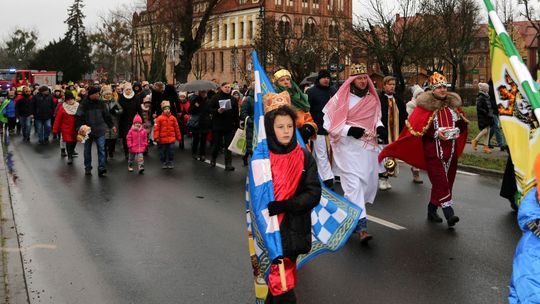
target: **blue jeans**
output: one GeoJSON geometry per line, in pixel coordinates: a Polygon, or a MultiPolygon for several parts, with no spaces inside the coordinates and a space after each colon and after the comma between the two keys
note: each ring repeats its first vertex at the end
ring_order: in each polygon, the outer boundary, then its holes
{"type": "Polygon", "coordinates": [[[24,139],[29,139],[30,137],[31,130],[32,118],[28,116],[26,117],[22,117],[22,115],[19,119],[21,125],[21,129],[23,136],[24,139]]]}
{"type": "Polygon", "coordinates": [[[499,147],[503,147],[506,146],[506,143],[500,127],[500,120],[498,116],[494,116],[494,122],[490,129],[489,140],[491,140],[492,136],[495,135],[497,143],[499,147]]]}
{"type": "Polygon", "coordinates": [[[104,135],[96,138],[90,135],[84,144],[84,165],[86,170],[92,170],[92,144],[95,140],[97,146],[98,156],[98,170],[104,170],[106,167],[105,139],[104,135]]]}
{"type": "Polygon", "coordinates": [[[169,143],[171,144],[159,144],[160,157],[160,161],[164,164],[172,164],[172,163],[174,159],[174,152],[175,148],[174,143],[169,143]]]}
{"type": "Polygon", "coordinates": [[[367,231],[367,218],[363,217],[365,218],[360,218],[356,227],[355,232],[366,231],[367,231]]]}
{"type": "Polygon", "coordinates": [[[36,129],[36,131],[38,135],[39,142],[42,142],[46,140],[48,141],[49,139],[50,134],[51,130],[51,119],[47,119],[43,120],[39,119],[35,119],[36,129]]]}

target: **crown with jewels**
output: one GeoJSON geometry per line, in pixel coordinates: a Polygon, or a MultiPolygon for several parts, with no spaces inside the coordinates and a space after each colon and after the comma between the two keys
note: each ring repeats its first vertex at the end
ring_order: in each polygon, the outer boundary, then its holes
{"type": "Polygon", "coordinates": [[[446,86],[448,84],[447,79],[445,76],[437,72],[434,73],[434,74],[430,76],[429,80],[429,84],[432,90],[442,86],[446,86]]]}
{"type": "Polygon", "coordinates": [[[367,74],[367,68],[365,64],[361,63],[357,64],[352,64],[350,67],[350,75],[353,76],[363,74],[367,74]]]}
{"type": "Polygon", "coordinates": [[[284,91],[278,94],[274,93],[267,93],[263,98],[264,107],[265,113],[267,113],[282,106],[290,106],[291,104],[290,96],[288,92],[284,91]]]}

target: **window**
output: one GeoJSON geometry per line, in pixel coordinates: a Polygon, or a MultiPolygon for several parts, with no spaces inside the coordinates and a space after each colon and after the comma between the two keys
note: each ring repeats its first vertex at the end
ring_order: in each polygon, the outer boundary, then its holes
{"type": "Polygon", "coordinates": [[[316,32],[316,28],[315,30],[316,25],[314,19],[312,18],[308,18],[306,23],[304,25],[304,35],[308,37],[314,36],[316,32]]]}
{"type": "Polygon", "coordinates": [[[339,26],[336,22],[335,20],[332,20],[330,25],[329,28],[329,37],[332,38],[338,38],[339,32],[339,26]]]}
{"type": "Polygon", "coordinates": [[[220,58],[221,68],[221,72],[224,72],[224,53],[222,52],[220,52],[220,58]]]}
{"type": "Polygon", "coordinates": [[[289,6],[293,6],[294,5],[293,0],[287,0],[287,5],[289,6]]]}
{"type": "Polygon", "coordinates": [[[253,21],[249,21],[248,33],[248,37],[249,39],[253,39],[253,21]]]}
{"type": "Polygon", "coordinates": [[[244,39],[244,22],[240,22],[240,33],[239,38],[244,39]]]}
{"type": "Polygon", "coordinates": [[[211,26],[209,26],[208,31],[208,40],[211,41],[213,40],[213,27],[211,26]]]}
{"type": "Polygon", "coordinates": [[[236,25],[237,24],[233,23],[231,25],[231,39],[235,39],[236,37],[236,25]]]}
{"type": "Polygon", "coordinates": [[[279,23],[278,24],[279,29],[278,29],[281,36],[288,36],[291,30],[291,23],[289,17],[285,15],[283,15],[280,19],[279,23]]]}
{"type": "Polygon", "coordinates": [[[302,0],[302,6],[303,8],[307,8],[309,3],[308,2],[310,1],[306,0],[302,0]]]}
{"type": "Polygon", "coordinates": [[[215,54],[216,53],[212,52],[211,57],[211,68],[212,72],[215,72],[215,54]]]}
{"type": "Polygon", "coordinates": [[[207,71],[207,53],[204,53],[203,56],[203,69],[206,74],[207,71]]]}
{"type": "Polygon", "coordinates": [[[314,0],[312,1],[313,5],[314,10],[315,9],[319,9],[319,4],[320,0],[314,0]]]}
{"type": "Polygon", "coordinates": [[[223,27],[223,36],[225,41],[228,40],[227,31],[227,24],[224,24],[223,27]]]}
{"type": "Polygon", "coordinates": [[[275,0],[275,5],[277,6],[278,5],[282,5],[282,0],[275,0]]]}

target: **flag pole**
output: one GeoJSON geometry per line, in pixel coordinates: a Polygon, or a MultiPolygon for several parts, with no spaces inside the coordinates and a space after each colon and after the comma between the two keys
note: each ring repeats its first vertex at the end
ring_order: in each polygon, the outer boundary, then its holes
{"type": "Polygon", "coordinates": [[[281,283],[282,291],[287,291],[286,276],[284,264],[284,259],[282,258],[280,259],[279,260],[279,271],[281,283]]]}
{"type": "Polygon", "coordinates": [[[488,11],[489,19],[494,28],[499,39],[504,47],[504,49],[511,65],[516,74],[517,79],[524,91],[534,111],[536,117],[540,122],[540,96],[530,73],[528,69],[523,62],[521,57],[510,37],[506,31],[504,25],[499,18],[492,4],[491,0],[483,0],[488,11]]]}

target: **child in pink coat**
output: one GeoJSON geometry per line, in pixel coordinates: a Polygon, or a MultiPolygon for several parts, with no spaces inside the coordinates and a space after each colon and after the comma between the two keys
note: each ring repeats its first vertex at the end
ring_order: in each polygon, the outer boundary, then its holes
{"type": "Polygon", "coordinates": [[[135,159],[137,160],[138,170],[139,174],[143,174],[144,170],[144,153],[148,145],[148,134],[145,128],[142,127],[142,118],[137,114],[133,120],[133,124],[126,137],[129,154],[128,159],[128,171],[133,172],[133,163],[135,159]]]}

